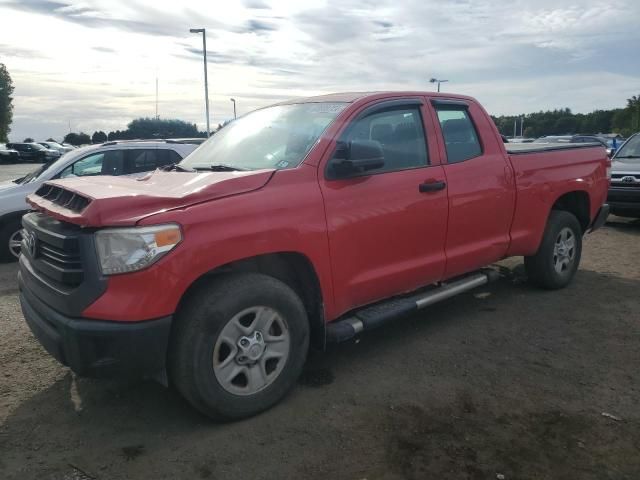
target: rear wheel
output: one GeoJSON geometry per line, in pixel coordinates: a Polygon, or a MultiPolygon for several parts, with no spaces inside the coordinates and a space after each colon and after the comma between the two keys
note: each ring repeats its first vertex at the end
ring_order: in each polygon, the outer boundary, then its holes
{"type": "Polygon", "coordinates": [[[216,419],[224,418],[235,419],[254,415],[272,406],[290,390],[299,376],[306,358],[309,342],[309,327],[305,308],[296,293],[284,283],[266,275],[250,273],[226,276],[200,287],[189,295],[176,317],[169,359],[171,379],[181,393],[192,405],[205,414],[216,419]]]}
{"type": "Polygon", "coordinates": [[[22,238],[22,228],[20,220],[13,220],[8,222],[0,228],[0,262],[6,263],[9,262],[17,261],[20,253],[20,249],[22,238]]]}
{"type": "Polygon", "coordinates": [[[525,258],[525,267],[530,281],[538,286],[549,289],[557,289],[562,288],[569,284],[578,268],[581,259],[582,241],[582,229],[578,220],[573,214],[563,211],[553,210],[550,215],[541,244],[536,254],[525,258]]]}

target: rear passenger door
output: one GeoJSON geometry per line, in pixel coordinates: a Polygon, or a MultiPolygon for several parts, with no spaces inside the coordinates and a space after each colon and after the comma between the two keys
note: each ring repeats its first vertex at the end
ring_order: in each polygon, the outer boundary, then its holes
{"type": "Polygon", "coordinates": [[[435,116],[441,132],[441,152],[448,190],[449,208],[448,229],[445,248],[447,259],[445,277],[449,278],[492,263],[505,256],[510,242],[510,228],[515,202],[515,187],[511,166],[495,130],[490,126],[491,118],[475,103],[455,100],[431,100],[435,116]]]}

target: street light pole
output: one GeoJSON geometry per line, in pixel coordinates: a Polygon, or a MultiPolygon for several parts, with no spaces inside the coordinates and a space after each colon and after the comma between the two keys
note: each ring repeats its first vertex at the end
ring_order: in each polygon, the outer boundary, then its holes
{"type": "Polygon", "coordinates": [[[441,83],[444,83],[449,81],[450,80],[442,79],[431,78],[429,81],[431,83],[437,83],[437,92],[440,92],[440,87],[441,83]]]}
{"type": "Polygon", "coordinates": [[[208,87],[207,64],[207,59],[206,36],[206,30],[203,28],[195,29],[194,28],[190,29],[190,33],[202,33],[203,43],[204,70],[205,96],[206,121],[207,131],[207,136],[210,137],[210,125],[208,87]]]}
{"type": "Polygon", "coordinates": [[[233,102],[234,119],[238,118],[237,117],[236,112],[236,100],[233,98],[231,98],[230,101],[233,102]]]}

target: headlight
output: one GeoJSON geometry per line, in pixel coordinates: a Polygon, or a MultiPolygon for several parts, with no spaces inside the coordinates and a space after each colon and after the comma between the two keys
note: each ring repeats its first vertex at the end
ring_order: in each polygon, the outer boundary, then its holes
{"type": "Polygon", "coordinates": [[[118,228],[99,230],[95,235],[95,240],[98,257],[103,275],[109,275],[137,271],[145,268],[154,263],[180,243],[182,239],[180,228],[177,224],[165,224],[148,227],[118,228]]]}

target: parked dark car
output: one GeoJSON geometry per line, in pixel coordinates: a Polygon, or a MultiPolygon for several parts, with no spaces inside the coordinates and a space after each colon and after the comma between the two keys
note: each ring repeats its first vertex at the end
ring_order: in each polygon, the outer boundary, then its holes
{"type": "Polygon", "coordinates": [[[37,143],[10,143],[6,146],[17,151],[21,160],[25,162],[40,162],[44,163],[50,160],[60,157],[60,153],[56,151],[48,149],[37,143]]]}
{"type": "Polygon", "coordinates": [[[5,144],[0,143],[0,162],[4,163],[15,162],[20,160],[19,154],[16,150],[8,148],[5,144]]]}

